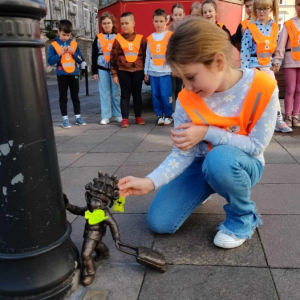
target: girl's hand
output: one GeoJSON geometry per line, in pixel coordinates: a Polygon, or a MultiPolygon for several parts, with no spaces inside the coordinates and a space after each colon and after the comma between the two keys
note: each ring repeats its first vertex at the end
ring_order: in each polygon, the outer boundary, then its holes
{"type": "Polygon", "coordinates": [[[274,64],[276,65],[273,65],[271,69],[272,69],[274,73],[280,72],[279,71],[280,67],[279,64],[274,64]]]}
{"type": "Polygon", "coordinates": [[[149,80],[149,75],[147,74],[144,75],[144,79],[147,83],[149,80]]]}
{"type": "Polygon", "coordinates": [[[186,151],[190,149],[197,144],[202,141],[207,132],[209,126],[205,125],[196,125],[192,123],[184,123],[186,124],[181,124],[176,128],[174,129],[186,129],[182,131],[176,131],[172,129],[171,132],[171,137],[174,146],[183,151],[186,151]]]}
{"type": "Polygon", "coordinates": [[[119,188],[119,194],[120,196],[125,197],[133,195],[144,195],[154,190],[154,185],[151,179],[149,178],[139,178],[131,176],[127,176],[119,180],[118,186],[119,188]]]}
{"type": "Polygon", "coordinates": [[[113,83],[116,85],[118,85],[119,82],[118,77],[113,77],[113,83]]]}
{"type": "Polygon", "coordinates": [[[94,73],[93,78],[95,81],[98,81],[98,76],[99,75],[95,74],[94,73]]]}
{"type": "Polygon", "coordinates": [[[71,53],[73,55],[75,52],[73,47],[69,46],[67,51],[71,53]]]}

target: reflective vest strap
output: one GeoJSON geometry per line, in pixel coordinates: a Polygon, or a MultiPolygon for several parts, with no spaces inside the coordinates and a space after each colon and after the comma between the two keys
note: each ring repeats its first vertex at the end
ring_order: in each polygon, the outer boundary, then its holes
{"type": "Polygon", "coordinates": [[[273,55],[269,52],[262,52],[264,53],[259,53],[257,56],[257,57],[262,58],[268,58],[272,56],[273,55]]]}
{"type": "Polygon", "coordinates": [[[217,22],[217,24],[222,30],[224,26],[224,25],[225,24],[221,23],[217,22]]]}
{"type": "Polygon", "coordinates": [[[291,50],[293,52],[300,52],[300,46],[296,47],[292,47],[291,50]]]}
{"type": "Polygon", "coordinates": [[[136,44],[135,45],[139,50],[140,46],[140,45],[143,35],[137,34],[134,41],[132,41],[136,44]]]}
{"type": "Polygon", "coordinates": [[[248,28],[251,33],[252,36],[256,43],[262,43],[261,39],[260,41],[261,34],[259,30],[256,25],[257,24],[252,23],[248,25],[248,28]]]}
{"type": "Polygon", "coordinates": [[[295,32],[297,29],[294,24],[292,20],[291,19],[285,22],[285,23],[289,36],[292,41],[293,37],[294,39],[296,38],[294,30],[295,32]]]}
{"type": "Polygon", "coordinates": [[[242,21],[241,24],[244,31],[247,29],[249,22],[249,21],[250,20],[246,19],[242,21]]]}
{"type": "Polygon", "coordinates": [[[139,54],[136,52],[124,52],[126,56],[136,56],[139,54]]]}
{"type": "Polygon", "coordinates": [[[76,64],[73,62],[69,62],[67,63],[62,63],[62,66],[65,67],[72,67],[76,64]]]}
{"type": "Polygon", "coordinates": [[[59,53],[61,51],[62,47],[55,41],[51,43],[51,44],[57,53],[59,53]]]}
{"type": "Polygon", "coordinates": [[[152,55],[152,58],[157,59],[164,59],[165,57],[165,55],[161,54],[155,54],[157,55],[152,55]]]}
{"type": "Polygon", "coordinates": [[[125,42],[124,43],[125,39],[118,33],[116,37],[116,39],[119,43],[122,49],[126,47],[125,42]]]}
{"type": "Polygon", "coordinates": [[[76,43],[78,42],[72,41],[71,40],[70,46],[73,47],[74,51],[75,52],[76,52],[78,44],[76,43]]]}
{"type": "Polygon", "coordinates": [[[270,100],[275,89],[277,85],[277,80],[273,79],[267,74],[259,70],[255,70],[255,74],[253,80],[253,82],[247,95],[245,101],[248,105],[243,108],[241,113],[243,113],[247,116],[248,111],[249,117],[245,119],[250,121],[247,127],[247,131],[250,132],[261,117],[270,100]],[[252,107],[252,109],[249,108],[252,107]]]}

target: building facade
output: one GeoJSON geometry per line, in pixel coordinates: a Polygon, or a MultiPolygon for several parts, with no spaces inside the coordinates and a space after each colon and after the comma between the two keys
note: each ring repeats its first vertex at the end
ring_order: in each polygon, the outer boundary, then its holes
{"type": "Polygon", "coordinates": [[[41,37],[45,44],[45,48],[43,48],[44,63],[47,77],[55,76],[55,67],[52,67],[47,64],[47,60],[48,48],[56,35],[57,37],[57,22],[62,19],[67,19],[71,21],[73,25],[73,30],[72,37],[78,44],[81,50],[83,57],[86,61],[89,67],[91,66],[92,43],[98,31],[98,12],[99,0],[45,0],[47,8],[47,16],[40,22],[41,30],[41,37]]]}

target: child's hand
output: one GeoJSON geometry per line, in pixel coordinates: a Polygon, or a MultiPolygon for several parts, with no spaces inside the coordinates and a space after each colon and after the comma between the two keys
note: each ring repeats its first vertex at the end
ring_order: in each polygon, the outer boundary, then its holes
{"type": "Polygon", "coordinates": [[[71,53],[73,55],[75,52],[73,47],[70,46],[66,49],[69,49],[67,51],[71,53]]]}
{"type": "Polygon", "coordinates": [[[152,191],[154,190],[154,185],[151,179],[149,178],[140,178],[129,176],[128,176],[119,180],[118,186],[119,188],[119,195],[123,197],[126,197],[132,195],[142,195],[147,194],[152,191]]]}
{"type": "Polygon", "coordinates": [[[57,54],[60,56],[62,56],[66,51],[66,49],[64,49],[68,47],[62,47],[61,51],[57,54]]]}
{"type": "Polygon", "coordinates": [[[98,81],[98,76],[99,75],[95,74],[94,73],[93,78],[95,81],[98,81]]]}
{"type": "Polygon", "coordinates": [[[274,64],[276,65],[273,65],[271,69],[272,69],[274,73],[280,72],[279,71],[280,67],[279,64],[274,64]]]}
{"type": "Polygon", "coordinates": [[[181,124],[176,128],[174,129],[186,129],[182,131],[176,131],[172,129],[171,132],[171,137],[174,146],[183,151],[189,150],[190,149],[197,144],[202,141],[207,132],[208,128],[208,126],[204,125],[196,125],[192,123],[184,123],[186,124],[181,124]]]}
{"type": "Polygon", "coordinates": [[[120,84],[119,83],[118,77],[113,77],[113,83],[116,85],[120,84]]]}
{"type": "Polygon", "coordinates": [[[147,83],[149,80],[149,75],[147,74],[145,74],[144,79],[147,83]]]}

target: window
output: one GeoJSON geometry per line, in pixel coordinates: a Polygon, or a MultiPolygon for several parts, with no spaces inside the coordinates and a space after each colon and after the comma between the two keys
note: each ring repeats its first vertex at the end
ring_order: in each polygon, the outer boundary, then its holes
{"type": "Polygon", "coordinates": [[[285,0],[279,0],[279,5],[285,5],[285,0]]]}
{"type": "Polygon", "coordinates": [[[90,32],[90,19],[89,4],[88,4],[84,2],[83,3],[83,13],[84,25],[84,29],[87,31],[85,32],[90,32]]]}

